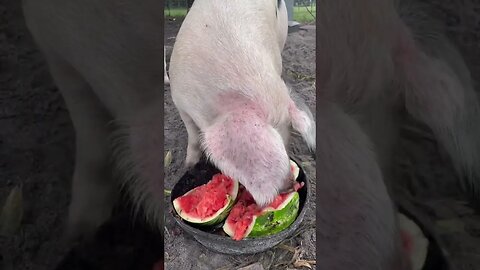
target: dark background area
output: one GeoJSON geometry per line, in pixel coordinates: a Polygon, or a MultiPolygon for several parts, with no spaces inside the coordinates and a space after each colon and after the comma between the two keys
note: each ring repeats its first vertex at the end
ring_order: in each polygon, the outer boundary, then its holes
{"type": "MultiPolygon", "coordinates": [[[[36,270],[51,269],[67,255],[70,247],[62,243],[60,239],[70,197],[70,182],[73,166],[74,132],[62,97],[52,82],[42,56],[38,51],[25,27],[20,7],[21,0],[2,0],[0,4],[0,205],[4,202],[11,189],[16,186],[22,186],[24,215],[20,230],[12,237],[0,237],[0,269],[13,270],[31,269],[36,270]]],[[[438,233],[459,270],[480,270],[480,218],[459,194],[455,187],[456,180],[448,160],[423,128],[407,122],[398,157],[399,179],[411,194],[409,198],[424,216],[433,222],[433,227],[438,233]]],[[[473,0],[454,1],[450,0],[423,1],[431,3],[431,11],[448,24],[448,33],[463,54],[474,78],[480,79],[480,4],[473,0]]],[[[306,76],[312,76],[314,72],[311,36],[309,31],[294,33],[298,39],[288,44],[285,56],[289,82],[300,89],[312,84],[306,76]],[[311,58],[310,64],[300,63],[306,58],[311,58]]],[[[92,245],[78,251],[86,256],[117,249],[116,258],[110,262],[113,270],[129,254],[137,254],[153,246],[143,245],[147,240],[136,243],[129,242],[127,232],[133,227],[121,225],[128,221],[120,212],[106,228],[117,237],[98,240],[108,244],[96,244],[97,253],[92,245]]],[[[167,241],[171,249],[174,245],[178,248],[167,250],[166,261],[172,264],[189,265],[188,257],[218,265],[242,265],[248,258],[238,262],[231,258],[206,258],[206,252],[191,239],[183,237],[180,230],[167,221],[167,229],[171,233],[167,241]],[[175,237],[181,241],[181,245],[174,244],[175,237]]],[[[183,174],[179,166],[184,153],[171,148],[183,149],[183,143],[176,144],[175,137],[184,129],[172,111],[172,118],[166,138],[174,155],[174,162],[167,176],[167,188],[171,187],[174,177],[183,174]]],[[[291,242],[309,247],[302,250],[302,258],[308,259],[314,257],[313,231],[291,242]]],[[[166,44],[170,47],[179,26],[178,22],[166,22],[166,44]]],[[[314,172],[314,161],[302,153],[303,149],[293,149],[294,153],[302,161],[310,162],[310,173],[314,172]]],[[[147,238],[152,234],[140,228],[137,232],[147,238]]],[[[272,256],[269,252],[262,257],[267,265],[272,256]]]]}

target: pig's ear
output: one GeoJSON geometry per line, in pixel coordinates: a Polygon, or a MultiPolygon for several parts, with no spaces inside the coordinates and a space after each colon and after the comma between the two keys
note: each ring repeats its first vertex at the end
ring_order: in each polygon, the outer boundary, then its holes
{"type": "Polygon", "coordinates": [[[312,114],[309,109],[304,103],[300,102],[296,104],[292,101],[290,104],[288,109],[293,129],[300,134],[307,144],[309,146],[310,150],[315,151],[316,147],[316,126],[315,121],[312,114]]]}
{"type": "Polygon", "coordinates": [[[282,138],[278,132],[271,126],[266,123],[265,119],[254,112],[246,110],[235,113],[231,113],[217,119],[213,125],[206,129],[202,136],[201,143],[206,155],[213,164],[225,174],[237,180],[245,186],[259,205],[265,205],[271,202],[282,189],[286,188],[286,180],[290,171],[289,160],[282,138]]]}

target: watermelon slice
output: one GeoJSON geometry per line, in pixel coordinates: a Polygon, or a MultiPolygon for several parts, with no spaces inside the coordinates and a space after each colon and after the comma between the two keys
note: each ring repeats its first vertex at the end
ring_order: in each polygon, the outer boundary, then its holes
{"type": "MultiPolygon", "coordinates": [[[[223,227],[224,232],[233,239],[238,241],[248,237],[252,238],[266,236],[278,233],[289,227],[295,220],[297,216],[299,208],[299,195],[297,191],[303,185],[295,185],[295,191],[281,194],[278,195],[273,202],[266,207],[262,209],[258,207],[250,193],[242,187],[241,194],[237,202],[228,216],[223,227]]],[[[298,176],[299,170],[298,166],[291,160],[293,174],[296,180],[298,176]]]]}
{"type": "Polygon", "coordinates": [[[401,235],[403,241],[404,247],[410,257],[412,265],[412,270],[421,270],[424,266],[427,258],[429,242],[425,235],[417,224],[406,216],[398,212],[398,219],[400,227],[401,235]]]}
{"type": "Polygon", "coordinates": [[[182,196],[175,199],[173,202],[174,207],[179,216],[186,221],[204,226],[218,224],[224,220],[233,206],[237,196],[239,188],[239,183],[231,178],[220,173],[213,176],[213,177],[208,183],[193,189],[182,196]]]}

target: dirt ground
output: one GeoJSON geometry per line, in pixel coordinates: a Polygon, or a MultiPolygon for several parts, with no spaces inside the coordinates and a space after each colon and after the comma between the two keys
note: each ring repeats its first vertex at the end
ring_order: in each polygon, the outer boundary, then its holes
{"type": "Polygon", "coordinates": [[[0,200],[3,204],[8,193],[14,186],[23,184],[24,216],[21,231],[13,238],[0,238],[0,268],[7,269],[51,269],[66,252],[65,247],[59,244],[59,236],[70,197],[70,178],[72,173],[73,155],[73,128],[63,100],[56,88],[52,83],[43,59],[37,50],[25,28],[18,0],[0,1],[0,200]]]}
{"type": "MultiPolygon", "coordinates": [[[[70,247],[59,241],[70,197],[70,182],[73,165],[74,134],[69,115],[62,98],[51,80],[42,57],[36,48],[25,27],[20,8],[20,0],[2,0],[0,4],[0,203],[3,203],[9,191],[16,185],[22,185],[24,204],[24,217],[20,231],[13,237],[0,237],[0,269],[13,270],[30,269],[34,270],[53,269],[68,254],[70,247]]],[[[455,178],[448,160],[432,140],[422,132],[406,132],[400,147],[403,151],[398,160],[404,182],[409,189],[418,208],[426,217],[432,220],[435,229],[444,241],[453,261],[459,270],[480,270],[480,216],[471,209],[454,188],[455,178]]],[[[211,253],[182,232],[168,214],[165,232],[166,269],[234,269],[255,261],[259,261],[268,269],[296,269],[291,265],[277,265],[289,262],[293,255],[287,247],[299,247],[298,259],[315,260],[314,204],[305,217],[303,229],[297,237],[286,242],[284,246],[265,253],[253,256],[225,256],[211,253]]],[[[124,214],[118,214],[103,231],[108,237],[101,238],[98,245],[84,245],[76,258],[93,254],[102,254],[109,259],[100,267],[88,267],[73,259],[61,269],[127,269],[126,259],[136,255],[138,260],[153,261],[157,254],[147,253],[158,247],[152,233],[140,226],[131,226],[124,214]]],[[[314,87],[315,56],[314,30],[300,30],[290,34],[284,54],[285,66],[285,80],[305,98],[313,111],[315,102],[314,87]]],[[[449,33],[464,54],[475,78],[480,74],[479,27],[479,10],[464,0],[461,6],[453,6],[454,1],[437,0],[432,2],[442,18],[449,22],[449,33]]],[[[172,104],[168,86],[165,90],[166,104],[165,147],[173,153],[173,160],[166,174],[166,188],[171,188],[175,180],[185,172],[182,167],[186,145],[186,132],[172,104]]],[[[313,185],[315,178],[315,162],[306,150],[303,143],[296,139],[292,144],[292,155],[301,161],[313,185]]],[[[167,56],[171,54],[171,46],[179,26],[178,22],[167,22],[166,30],[167,56]]]]}
{"type": "MultiPolygon", "coordinates": [[[[260,261],[266,269],[285,269],[292,266],[291,261],[294,253],[287,251],[288,247],[277,248],[264,253],[251,256],[230,256],[218,254],[210,251],[198,243],[191,237],[183,232],[175,223],[171,215],[167,213],[167,222],[165,234],[166,269],[236,269],[254,262],[260,261]]],[[[283,54],[285,79],[292,89],[303,97],[312,112],[315,112],[315,90],[314,86],[315,78],[315,29],[299,30],[289,34],[286,47],[283,54]]],[[[165,88],[165,150],[171,151],[173,159],[166,172],[165,185],[167,189],[171,189],[175,183],[185,172],[183,164],[186,153],[187,134],[179,115],[171,100],[170,87],[165,88]]],[[[287,241],[284,245],[294,248],[298,247],[299,253],[298,260],[315,260],[315,204],[309,204],[301,232],[298,237],[287,241]]],[[[291,155],[302,163],[311,184],[311,190],[315,191],[315,163],[305,144],[300,138],[293,138],[291,155]]],[[[167,48],[167,59],[169,59],[176,34],[181,23],[177,21],[170,21],[166,24],[165,33],[165,41],[167,48]]],[[[167,196],[167,205],[169,205],[169,212],[173,210],[167,196]]],[[[313,192],[312,202],[315,200],[315,193],[313,192]]]]}

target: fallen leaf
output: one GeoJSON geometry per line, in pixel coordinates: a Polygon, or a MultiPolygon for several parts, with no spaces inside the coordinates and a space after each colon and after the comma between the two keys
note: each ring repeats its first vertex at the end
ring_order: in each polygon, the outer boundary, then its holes
{"type": "Polygon", "coordinates": [[[298,247],[296,248],[295,249],[295,250],[291,260],[290,263],[293,264],[299,260],[300,256],[300,248],[298,247]]]}
{"type": "Polygon", "coordinates": [[[0,215],[0,235],[11,235],[17,232],[20,227],[23,216],[23,198],[21,186],[15,186],[11,191],[5,202],[0,215]]]}
{"type": "Polygon", "coordinates": [[[292,253],[295,253],[296,249],[293,247],[289,246],[285,244],[279,244],[278,247],[282,249],[286,250],[292,253]]]}
{"type": "Polygon", "coordinates": [[[170,151],[167,151],[167,152],[164,159],[164,167],[166,168],[171,164],[172,160],[172,155],[170,151]]]}
{"type": "Polygon", "coordinates": [[[316,265],[316,261],[310,260],[304,260],[298,259],[293,263],[294,267],[298,268],[302,267],[306,267],[310,269],[313,269],[312,265],[316,265]]]}

